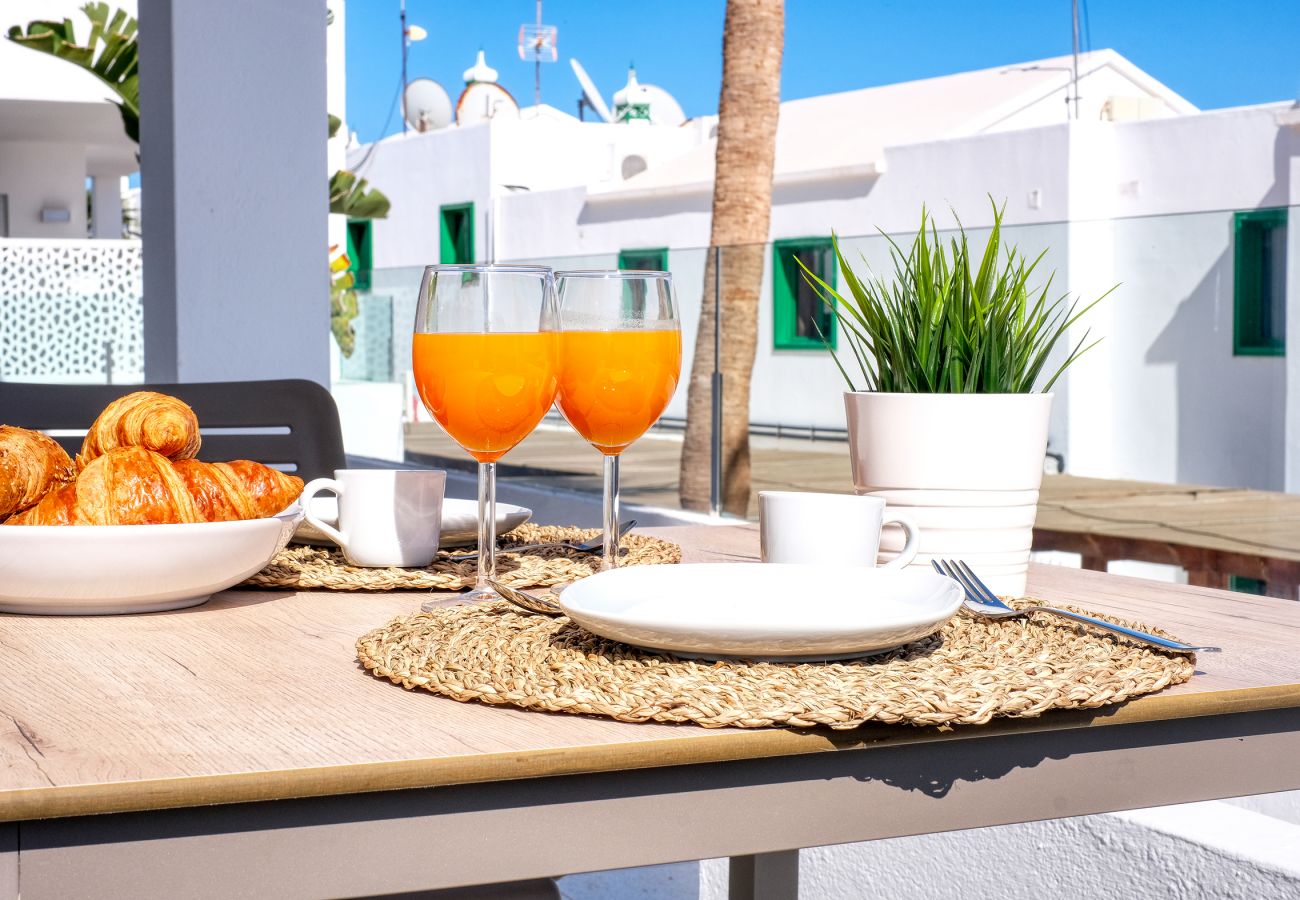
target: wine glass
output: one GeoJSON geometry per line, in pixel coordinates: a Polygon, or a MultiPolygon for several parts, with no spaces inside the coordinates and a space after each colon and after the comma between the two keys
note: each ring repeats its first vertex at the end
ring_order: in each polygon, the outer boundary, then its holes
{"type": "Polygon", "coordinates": [[[555,273],[560,309],[560,380],[557,403],[568,422],[604,456],[603,549],[602,570],[618,565],[618,467],[620,454],[654,424],[673,397],[680,375],[682,352],[680,325],[669,272],[612,270],[576,270],[555,273]]]}
{"type": "MultiPolygon", "coordinates": [[[[416,311],[412,353],[414,380],[423,403],[442,428],[478,462],[478,567],[475,588],[464,598],[473,601],[500,599],[488,582],[496,577],[495,462],[532,432],[554,402],[558,376],[558,319],[552,270],[543,266],[473,265],[429,265],[424,271],[416,311]]],[[[431,602],[422,607],[426,611],[439,604],[431,602]]]]}

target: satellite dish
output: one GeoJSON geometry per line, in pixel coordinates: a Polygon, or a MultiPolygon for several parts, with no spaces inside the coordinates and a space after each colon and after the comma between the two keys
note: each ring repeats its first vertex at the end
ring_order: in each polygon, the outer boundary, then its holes
{"type": "Polygon", "coordinates": [[[409,126],[418,132],[426,132],[445,128],[451,123],[453,112],[450,97],[441,85],[429,78],[418,78],[408,83],[403,95],[403,114],[409,126]]]}
{"type": "Polygon", "coordinates": [[[686,117],[680,105],[671,94],[657,86],[649,84],[642,85],[650,103],[650,122],[656,125],[679,126],[686,121],[686,117]]]}
{"type": "Polygon", "coordinates": [[[606,123],[612,122],[613,118],[599,91],[585,70],[575,58],[570,58],[570,65],[581,86],[586,104],[606,123]]]}
{"type": "Polygon", "coordinates": [[[467,85],[458,99],[456,106],[456,120],[459,125],[467,125],[501,116],[519,116],[519,106],[511,94],[499,84],[487,82],[476,82],[467,85]]]}

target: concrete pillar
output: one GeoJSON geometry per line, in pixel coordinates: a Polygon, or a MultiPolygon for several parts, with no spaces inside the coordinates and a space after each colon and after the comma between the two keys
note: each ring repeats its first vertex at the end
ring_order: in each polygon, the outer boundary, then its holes
{"type": "Polygon", "coordinates": [[[122,177],[115,175],[92,175],[92,211],[91,236],[97,239],[120,239],[122,235],[122,177]]]}
{"type": "Polygon", "coordinates": [[[144,264],[145,371],[147,381],[201,381],[301,377],[327,383],[329,326],[327,249],[326,96],[326,0],[228,0],[209,4],[175,0],[139,0],[140,42],[142,219],[149,224],[144,264]]]}

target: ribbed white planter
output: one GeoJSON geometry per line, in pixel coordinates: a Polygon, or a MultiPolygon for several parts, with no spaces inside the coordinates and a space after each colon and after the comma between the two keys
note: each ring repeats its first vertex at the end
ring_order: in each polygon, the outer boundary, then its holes
{"type": "MultiPolygon", "coordinates": [[[[999,595],[1023,595],[1047,441],[1052,394],[912,394],[848,392],[844,393],[853,479],[857,493],[880,496],[891,506],[907,509],[920,523],[920,551],[912,565],[928,567],[935,558],[964,559],[999,595]]],[[[902,545],[901,536],[890,532],[881,537],[881,559],[890,559],[902,545]]]]}

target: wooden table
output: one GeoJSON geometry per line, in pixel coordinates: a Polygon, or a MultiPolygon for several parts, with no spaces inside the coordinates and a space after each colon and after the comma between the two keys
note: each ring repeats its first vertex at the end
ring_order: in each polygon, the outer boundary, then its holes
{"type": "Polygon", "coordinates": [[[1086,478],[1060,475],[1044,477],[1034,537],[1034,549],[1081,553],[1084,567],[1104,571],[1109,560],[1132,560],[1176,565],[1188,570],[1190,583],[1201,586],[1227,588],[1232,575],[1262,580],[1268,595],[1296,599],[1300,578],[1300,495],[1237,489],[1086,478]]]}
{"type": "MultiPolygon", "coordinates": [[[[1223,645],[1223,654],[1201,656],[1198,675],[1187,684],[1101,712],[1068,712],[947,731],[868,726],[851,732],[705,729],[691,726],[642,725],[457,702],[403,689],[365,674],[353,657],[356,636],[418,606],[421,596],[231,591],[192,611],[114,618],[0,617],[0,898],[132,897],[340,897],[404,892],[716,856],[733,856],[733,872],[777,890],[798,875],[795,848],[1300,788],[1300,604],[1037,565],[1029,577],[1035,594],[1164,625],[1185,640],[1223,645]]],[[[690,560],[753,558],[758,545],[753,527],[689,527],[654,530],[683,543],[690,560]]]]}

